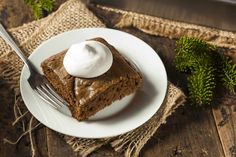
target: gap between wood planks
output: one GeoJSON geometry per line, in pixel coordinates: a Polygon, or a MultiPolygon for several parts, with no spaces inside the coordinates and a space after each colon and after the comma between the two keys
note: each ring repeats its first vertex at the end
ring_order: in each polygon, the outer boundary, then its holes
{"type": "Polygon", "coordinates": [[[229,95],[224,98],[223,101],[219,102],[219,104],[217,104],[217,107],[212,109],[212,111],[215,121],[215,123],[217,130],[223,149],[223,151],[225,155],[225,157],[236,157],[236,96],[235,94],[233,95],[229,95]]]}

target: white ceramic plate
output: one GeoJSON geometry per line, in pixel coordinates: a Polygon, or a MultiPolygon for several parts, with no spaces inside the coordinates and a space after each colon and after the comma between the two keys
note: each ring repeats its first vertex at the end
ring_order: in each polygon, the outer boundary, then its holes
{"type": "Polygon", "coordinates": [[[101,138],[115,136],[129,131],[136,128],[144,123],[152,117],[159,108],[163,101],[167,90],[167,75],[163,64],[160,58],[152,48],[140,39],[130,34],[116,30],[104,28],[87,28],[83,29],[78,29],[63,33],[52,38],[42,43],[32,54],[29,58],[41,72],[40,64],[43,60],[65,49],[69,48],[71,44],[77,43],[95,37],[101,37],[117,48],[119,52],[135,63],[139,68],[144,78],[144,85],[140,90],[133,94],[113,103],[112,105],[99,112],[88,120],[87,121],[79,122],[73,118],[67,108],[56,110],[37,96],[30,87],[27,81],[29,74],[29,72],[26,66],[24,66],[21,75],[20,84],[21,94],[26,105],[29,110],[41,123],[54,130],[67,135],[85,138],[101,138]]]}

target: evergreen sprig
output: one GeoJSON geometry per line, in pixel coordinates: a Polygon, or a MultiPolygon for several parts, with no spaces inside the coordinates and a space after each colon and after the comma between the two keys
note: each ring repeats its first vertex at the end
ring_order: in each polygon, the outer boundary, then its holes
{"type": "Polygon", "coordinates": [[[210,103],[213,97],[213,91],[215,87],[215,83],[214,70],[213,68],[208,68],[200,66],[198,70],[196,70],[191,74],[193,75],[189,75],[188,80],[189,98],[193,103],[201,105],[210,103]]]}
{"type": "Polygon", "coordinates": [[[54,4],[55,0],[24,0],[26,4],[30,6],[34,15],[35,18],[38,19],[42,17],[43,17],[44,14],[47,13],[51,12],[53,9],[54,4]]]}
{"type": "Polygon", "coordinates": [[[231,92],[235,92],[236,84],[236,65],[227,57],[218,53],[218,49],[215,46],[211,45],[204,41],[199,39],[188,37],[181,37],[176,43],[176,54],[174,62],[177,69],[182,72],[186,72],[190,74],[188,77],[188,81],[189,99],[195,104],[201,105],[205,104],[209,104],[211,102],[214,95],[214,90],[216,86],[216,79],[219,79],[224,86],[231,92]]]}
{"type": "Polygon", "coordinates": [[[213,61],[209,54],[215,51],[216,49],[216,47],[208,44],[205,42],[199,39],[186,37],[181,37],[176,43],[176,53],[175,64],[177,69],[182,72],[194,71],[197,67],[198,69],[198,65],[202,65],[202,64],[211,66],[213,61]]]}
{"type": "Polygon", "coordinates": [[[219,56],[220,64],[217,66],[220,66],[216,69],[218,69],[218,74],[219,74],[218,76],[225,87],[227,89],[232,93],[235,93],[236,81],[236,64],[232,63],[232,61],[229,57],[223,56],[219,56]]]}

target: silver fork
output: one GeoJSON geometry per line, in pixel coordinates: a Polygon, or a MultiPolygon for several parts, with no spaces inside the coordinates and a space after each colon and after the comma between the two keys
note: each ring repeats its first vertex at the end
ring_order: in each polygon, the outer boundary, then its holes
{"type": "Polygon", "coordinates": [[[40,74],[35,67],[25,56],[20,49],[1,24],[0,25],[0,36],[5,40],[7,44],[9,44],[11,47],[25,64],[28,68],[30,72],[30,75],[28,79],[27,79],[29,84],[33,90],[37,93],[37,95],[53,107],[57,109],[66,105],[67,107],[68,105],[68,104],[62,97],[57,94],[54,88],[53,88],[45,77],[45,76],[40,74]]]}

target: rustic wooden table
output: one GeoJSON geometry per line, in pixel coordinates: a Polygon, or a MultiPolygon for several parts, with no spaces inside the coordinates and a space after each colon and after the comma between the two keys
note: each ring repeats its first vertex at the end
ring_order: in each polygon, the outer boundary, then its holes
{"type": "MultiPolygon", "coordinates": [[[[216,107],[211,107],[200,109],[195,109],[187,104],[183,107],[180,107],[172,116],[167,119],[167,123],[160,128],[142,150],[140,156],[151,157],[157,156],[166,157],[198,157],[202,156],[215,157],[236,157],[236,96],[226,98],[222,101],[220,100],[214,102],[216,107]]],[[[0,98],[1,102],[0,119],[0,157],[26,157],[31,155],[30,152],[29,139],[25,138],[20,141],[18,145],[14,145],[4,144],[2,139],[5,137],[9,137],[11,139],[15,139],[20,133],[20,129],[11,125],[13,118],[13,112],[12,105],[14,98],[13,91],[9,90],[9,86],[0,75],[0,98]]],[[[165,64],[170,81],[179,86],[186,92],[186,77],[176,71],[172,64],[174,55],[175,41],[170,39],[148,35],[140,31],[133,28],[127,28],[122,30],[135,35],[142,39],[156,50],[165,64]]],[[[58,134],[47,128],[43,127],[35,132],[36,136],[37,152],[36,151],[37,156],[48,157],[75,157],[76,155],[72,150],[58,135],[58,134]]],[[[5,24],[8,28],[17,26],[33,20],[32,15],[28,7],[23,2],[23,0],[0,0],[0,21],[5,24]]],[[[113,27],[113,25],[119,17],[119,15],[113,14],[94,8],[92,10],[106,23],[108,27],[113,27]]],[[[105,146],[90,155],[92,157],[117,157],[122,155],[113,151],[109,146],[105,146]]],[[[57,1],[57,6],[61,3],[66,0],[57,1]]]]}

